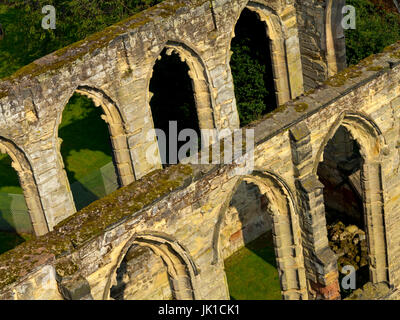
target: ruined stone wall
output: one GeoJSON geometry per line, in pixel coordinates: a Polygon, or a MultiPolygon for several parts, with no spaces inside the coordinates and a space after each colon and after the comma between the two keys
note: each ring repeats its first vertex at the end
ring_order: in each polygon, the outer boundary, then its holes
{"type": "Polygon", "coordinates": [[[326,145],[341,125],[345,127],[360,146],[364,164],[362,170],[362,190],[369,250],[371,281],[375,283],[386,282],[395,290],[399,288],[400,221],[399,217],[400,195],[399,163],[400,105],[400,43],[386,49],[384,53],[373,56],[335,76],[323,86],[296,100],[287,103],[263,119],[248,126],[256,131],[255,167],[252,173],[243,176],[237,175],[235,169],[243,164],[201,166],[197,165],[180,165],[154,172],[109,196],[94,203],[60,225],[52,232],[34,241],[27,242],[0,256],[0,277],[1,299],[40,298],[41,287],[36,271],[47,265],[56,270],[58,286],[64,297],[106,299],[110,298],[110,288],[117,283],[116,272],[129,249],[134,244],[150,249],[164,261],[170,278],[172,296],[176,299],[227,299],[229,295],[223,264],[224,248],[222,238],[232,199],[243,181],[257,185],[261,195],[265,197],[270,217],[283,298],[288,299],[335,299],[339,293],[336,258],[328,244],[322,185],[318,180],[316,171],[326,145]],[[21,287],[30,294],[22,296],[19,291],[21,287]]]}
{"type": "Polygon", "coordinates": [[[91,36],[84,40],[50,54],[17,71],[14,75],[0,82],[0,145],[10,154],[16,154],[14,162],[20,177],[36,234],[44,234],[76,211],[60,152],[61,141],[58,136],[58,128],[61,122],[62,111],[74,92],[88,96],[103,109],[104,119],[108,123],[119,180],[126,185],[154,170],[161,168],[150,105],[151,94],[148,89],[155,61],[164,49],[175,51],[188,64],[193,85],[200,128],[239,128],[239,123],[230,68],[230,43],[234,33],[234,28],[242,10],[246,7],[256,12],[265,25],[270,39],[277,100],[280,105],[303,93],[303,80],[296,11],[294,1],[272,0],[215,0],[211,9],[209,0],[167,0],[154,7],[91,36]],[[146,153],[154,154],[156,161],[152,162],[147,159],[146,153]]]}
{"type": "MultiPolygon", "coordinates": [[[[338,297],[338,279],[336,259],[328,244],[322,184],[318,181],[317,168],[324,155],[324,148],[340,126],[345,127],[360,146],[363,159],[361,182],[372,283],[387,282],[395,291],[400,285],[400,234],[399,138],[400,132],[400,44],[387,48],[385,53],[373,56],[331,78],[320,87],[294,100],[303,90],[303,79],[308,88],[326,80],[332,69],[333,57],[327,57],[324,45],[330,45],[323,33],[327,26],[322,17],[327,7],[319,1],[300,1],[272,1],[216,0],[211,11],[209,1],[168,1],[72,46],[40,59],[0,83],[0,144],[12,157],[21,180],[38,234],[50,233],[28,242],[0,256],[0,299],[109,299],[112,287],[118,284],[117,272],[132,246],[140,246],[142,254],[129,260],[132,266],[142,266],[135,277],[130,271],[126,276],[129,298],[224,299],[230,297],[222,260],[244,243],[243,230],[258,226],[249,233],[251,238],[271,226],[283,298],[288,299],[333,299],[338,297]],[[180,165],[157,171],[161,164],[149,164],[144,155],[148,147],[157,147],[154,137],[146,134],[153,126],[149,104],[150,94],[147,89],[154,62],[164,48],[175,50],[188,62],[193,80],[200,121],[203,127],[234,128],[239,126],[229,65],[229,46],[236,21],[245,5],[257,12],[268,28],[271,40],[277,93],[281,106],[263,119],[250,125],[256,132],[255,169],[243,177],[234,170],[241,164],[200,166],[180,165]],[[67,219],[75,211],[59,150],[57,130],[64,105],[75,91],[87,95],[103,108],[109,126],[120,177],[126,187],[94,203],[67,219]],[[243,182],[255,186],[247,191],[252,203],[248,206],[236,195],[242,193],[243,182]],[[155,264],[151,275],[144,266],[144,260],[155,264]]],[[[336,67],[341,56],[340,49],[336,55],[336,67]]]]}
{"type": "Polygon", "coordinates": [[[257,185],[253,183],[242,182],[238,187],[231,201],[221,226],[221,243],[222,257],[224,260],[241,248],[273,228],[271,218],[267,210],[266,205],[267,200],[262,195],[257,185]]]}
{"type": "Polygon", "coordinates": [[[297,0],[296,5],[302,61],[305,91],[310,90],[325,81],[328,77],[332,76],[346,67],[346,54],[344,33],[341,22],[343,18],[342,13],[342,9],[345,4],[345,0],[297,0]]]}
{"type": "Polygon", "coordinates": [[[168,275],[168,271],[162,259],[154,253],[151,249],[134,245],[128,251],[123,261],[117,271],[117,284],[110,288],[110,297],[119,300],[168,300],[172,299],[172,293],[168,275]]]}

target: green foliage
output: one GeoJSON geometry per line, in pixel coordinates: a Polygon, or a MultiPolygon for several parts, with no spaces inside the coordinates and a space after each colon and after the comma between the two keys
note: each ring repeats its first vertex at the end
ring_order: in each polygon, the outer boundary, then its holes
{"type": "Polygon", "coordinates": [[[231,67],[234,81],[235,91],[240,119],[241,125],[243,126],[260,117],[264,112],[266,108],[265,103],[265,98],[269,93],[265,85],[263,76],[265,73],[266,66],[251,57],[251,49],[246,45],[248,38],[239,42],[237,42],[232,46],[232,50],[234,53],[231,60],[231,67]]]}
{"type": "Polygon", "coordinates": [[[235,37],[232,41],[231,46],[232,55],[231,60],[231,67],[235,89],[235,93],[241,126],[243,126],[257,119],[262,115],[276,108],[275,94],[270,51],[264,23],[259,20],[257,15],[249,10],[245,9],[242,14],[235,28],[235,37]]]}
{"type": "Polygon", "coordinates": [[[20,186],[19,179],[17,173],[11,166],[12,161],[10,157],[6,154],[0,154],[0,193],[7,193],[22,194],[22,189],[20,186]]]}
{"type": "Polygon", "coordinates": [[[282,300],[281,291],[278,270],[277,272],[273,240],[272,239],[272,233],[268,232],[250,243],[235,253],[224,262],[230,294],[231,298],[235,300],[282,300]]]}
{"type": "Polygon", "coordinates": [[[400,15],[377,8],[377,6],[368,0],[347,0],[345,4],[352,5],[356,8],[357,16],[355,31],[350,29],[345,31],[346,41],[347,61],[349,65],[356,64],[361,60],[373,54],[381,52],[385,47],[399,40],[400,40],[400,15]]]}
{"type": "Polygon", "coordinates": [[[0,5],[0,21],[5,32],[5,37],[0,42],[0,78],[7,77],[20,68],[41,57],[67,45],[83,39],[87,36],[160,2],[162,0],[100,0],[96,1],[90,0],[5,0],[0,5]],[[56,9],[56,30],[45,30],[40,26],[44,15],[41,11],[44,5],[53,5],[56,9]]]}

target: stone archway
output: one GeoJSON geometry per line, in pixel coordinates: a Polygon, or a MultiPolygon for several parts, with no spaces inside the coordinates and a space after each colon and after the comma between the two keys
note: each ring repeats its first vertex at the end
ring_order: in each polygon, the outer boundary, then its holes
{"type": "MultiPolygon", "coordinates": [[[[166,50],[167,55],[174,53],[178,54],[181,61],[187,65],[189,69],[189,76],[192,82],[192,85],[200,129],[212,129],[216,128],[215,118],[214,117],[215,111],[214,107],[215,103],[211,93],[210,82],[210,77],[205,64],[198,53],[190,47],[184,43],[179,41],[166,41],[166,43],[160,52],[166,50]]],[[[149,87],[154,67],[153,67],[147,81],[148,83],[147,87],[149,87]]],[[[150,91],[147,100],[147,104],[150,105],[150,91]]]]}
{"type": "Polygon", "coordinates": [[[14,143],[4,138],[0,137],[0,153],[6,153],[12,158],[12,167],[17,171],[20,182],[28,209],[33,228],[36,235],[39,236],[46,234],[49,230],[49,226],[43,209],[38,190],[36,181],[29,161],[24,152],[17,147],[14,143]]]}
{"type": "Polygon", "coordinates": [[[86,86],[80,86],[74,91],[91,98],[96,106],[100,106],[105,114],[101,117],[108,125],[115,160],[118,173],[122,186],[126,186],[135,181],[134,166],[130,155],[129,148],[126,136],[124,121],[118,107],[114,101],[102,91],[97,89],[86,86]]]}
{"type": "Polygon", "coordinates": [[[138,234],[134,236],[125,244],[118,257],[117,262],[112,269],[108,277],[103,296],[103,300],[110,300],[110,290],[112,285],[116,283],[116,275],[117,269],[121,264],[129,249],[134,245],[142,246],[148,248],[162,259],[167,269],[168,274],[174,299],[179,300],[192,300],[200,298],[197,289],[196,283],[199,272],[195,264],[187,251],[177,242],[168,236],[157,233],[148,233],[144,234],[138,234]]]}
{"type": "Polygon", "coordinates": [[[256,1],[249,1],[236,18],[233,27],[231,41],[235,35],[235,26],[240,17],[242,11],[245,9],[255,12],[259,17],[260,21],[265,23],[267,35],[270,41],[271,60],[275,86],[275,92],[277,104],[279,106],[290,100],[295,98],[303,92],[303,79],[300,52],[300,45],[292,40],[289,40],[286,34],[284,24],[280,16],[271,8],[256,1]],[[291,50],[291,54],[288,54],[288,50],[291,50]]]}
{"type": "Polygon", "coordinates": [[[221,241],[221,226],[225,216],[233,195],[240,184],[244,181],[253,183],[257,185],[261,193],[266,199],[268,203],[268,212],[272,220],[272,228],[276,259],[281,286],[281,292],[284,299],[296,300],[301,299],[308,299],[306,280],[300,231],[299,220],[295,203],[292,192],[283,179],[273,173],[266,171],[255,171],[252,176],[244,176],[237,180],[221,208],[214,234],[214,259],[213,264],[218,264],[223,263],[221,253],[222,248],[221,241]]]}
{"type": "Polygon", "coordinates": [[[370,276],[372,282],[375,283],[385,281],[389,282],[388,264],[386,234],[386,228],[384,212],[383,184],[381,171],[382,155],[387,152],[385,140],[378,126],[370,119],[366,116],[362,114],[350,112],[345,112],[337,119],[330,129],[318,151],[313,167],[313,174],[316,179],[318,164],[322,159],[324,150],[329,141],[335,134],[342,125],[345,128],[360,147],[360,153],[363,160],[361,171],[361,189],[364,211],[364,217],[368,248],[370,276]]]}
{"type": "MultiPolygon", "coordinates": [[[[70,98],[76,93],[88,97],[93,103],[95,107],[101,107],[103,113],[100,118],[106,122],[112,147],[113,161],[118,180],[115,184],[119,186],[125,186],[135,181],[133,164],[127,141],[124,119],[121,114],[117,105],[106,93],[99,89],[84,85],[82,85],[75,88],[68,97],[70,98]]],[[[56,120],[56,124],[54,128],[54,136],[56,143],[56,151],[58,155],[58,160],[61,172],[60,173],[61,178],[68,191],[68,196],[72,209],[72,213],[76,211],[76,204],[73,197],[69,180],[64,165],[64,161],[61,154],[61,150],[62,140],[59,136],[59,129],[62,122],[63,114],[68,100],[64,104],[62,110],[60,110],[56,120]]]]}

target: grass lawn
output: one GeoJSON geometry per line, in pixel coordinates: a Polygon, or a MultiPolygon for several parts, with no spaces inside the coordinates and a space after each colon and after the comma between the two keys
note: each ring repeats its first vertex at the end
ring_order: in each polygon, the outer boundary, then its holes
{"type": "MultiPolygon", "coordinates": [[[[106,124],[101,118],[102,111],[101,108],[96,108],[90,99],[79,95],[75,94],[64,109],[62,122],[59,129],[59,136],[63,141],[61,148],[61,153],[63,157],[65,166],[70,183],[83,179],[94,171],[111,162],[112,160],[112,152],[108,128],[106,124]]],[[[22,190],[20,186],[17,173],[11,166],[11,158],[5,154],[0,154],[0,193],[9,193],[22,194],[22,190]]]]}
{"type": "Polygon", "coordinates": [[[94,106],[93,102],[89,98],[75,94],[71,98],[63,112],[62,122],[59,129],[59,136],[63,141],[61,147],[61,152],[70,183],[80,180],[101,167],[112,161],[112,150],[110,142],[109,131],[105,121],[101,119],[102,109],[94,106]]]}
{"type": "Polygon", "coordinates": [[[18,177],[17,173],[11,166],[12,159],[6,154],[0,154],[0,193],[4,193],[23,194],[22,189],[20,186],[18,177]]]}
{"type": "Polygon", "coordinates": [[[281,292],[278,272],[276,268],[275,256],[272,237],[272,233],[269,232],[255,240],[225,260],[225,269],[227,277],[231,299],[238,300],[281,300],[281,292]]]}
{"type": "Polygon", "coordinates": [[[8,232],[0,232],[0,254],[1,254],[14,248],[18,245],[25,241],[31,240],[32,236],[33,235],[25,234],[19,234],[8,232]]]}
{"type": "MultiPolygon", "coordinates": [[[[106,123],[101,119],[102,109],[94,106],[93,102],[89,98],[76,94],[71,97],[69,102],[64,108],[62,122],[59,129],[59,136],[63,141],[61,147],[61,151],[77,210],[79,210],[107,194],[104,184],[102,176],[99,169],[112,161],[112,151],[108,128],[106,123]]],[[[8,155],[0,154],[0,193],[22,194],[17,173],[11,166],[11,159],[8,155]]],[[[9,206],[3,205],[0,200],[0,219],[13,220],[3,212],[8,212],[9,206]]]]}

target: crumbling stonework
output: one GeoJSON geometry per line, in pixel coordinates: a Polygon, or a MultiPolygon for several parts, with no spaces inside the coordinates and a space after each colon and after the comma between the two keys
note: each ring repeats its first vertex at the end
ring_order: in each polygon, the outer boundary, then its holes
{"type": "MultiPolygon", "coordinates": [[[[319,31],[325,29],[322,16],[323,2],[304,13],[301,8],[311,8],[314,1],[269,1],[213,0],[215,20],[208,0],[178,1],[168,0],[155,7],[70,47],[40,59],[0,84],[0,143],[14,157],[30,205],[32,220],[36,217],[37,233],[46,235],[27,242],[0,256],[0,299],[110,299],[113,286],[118,286],[118,272],[133,245],[162,260],[163,264],[153,270],[165,289],[163,298],[184,299],[228,299],[229,295],[223,262],[230,250],[227,240],[236,238],[237,243],[244,243],[241,220],[250,228],[260,222],[260,229],[254,228],[253,237],[262,229],[272,229],[283,299],[339,299],[337,257],[329,247],[322,185],[317,174],[318,165],[324,158],[325,147],[340,127],[344,127],[358,143],[363,161],[360,178],[368,244],[368,262],[372,283],[388,282],[394,297],[400,285],[400,218],[399,140],[400,130],[400,44],[396,44],[325,81],[323,85],[303,96],[303,73],[310,87],[325,80],[329,74],[326,53],[321,49],[327,38],[319,31]],[[238,176],[236,169],[244,164],[218,165],[175,165],[159,171],[160,165],[150,165],[144,157],[148,146],[158,150],[154,137],[144,136],[152,124],[147,87],[155,59],[166,46],[178,51],[188,60],[198,89],[197,107],[212,116],[216,129],[239,127],[229,65],[229,45],[236,20],[245,6],[257,12],[269,28],[275,60],[277,97],[281,106],[264,118],[247,126],[255,131],[254,171],[238,176]],[[120,175],[126,186],[76,213],[59,153],[57,130],[63,107],[75,90],[86,93],[102,106],[109,124],[120,175]],[[244,182],[255,189],[256,212],[240,219],[238,210],[240,202],[235,195],[244,182]],[[316,15],[314,47],[317,53],[310,61],[306,33],[312,31],[299,20],[316,15]],[[321,67],[306,71],[306,60],[321,67]],[[165,272],[168,276],[169,289],[165,287],[165,272]]],[[[135,280],[137,286],[145,286],[155,281],[143,267],[135,280]]],[[[124,298],[146,298],[133,292],[124,298]]],[[[209,126],[211,117],[204,115],[204,126],[209,126]]]]}
{"type": "Polygon", "coordinates": [[[303,93],[303,80],[300,47],[294,1],[270,0],[255,1],[241,0],[214,0],[212,11],[208,0],[167,0],[154,7],[91,36],[84,40],[46,56],[28,65],[0,83],[0,143],[10,155],[19,152],[14,161],[21,179],[36,234],[44,234],[76,211],[60,152],[61,140],[57,137],[63,109],[74,92],[86,95],[102,108],[110,133],[118,175],[123,186],[162,166],[159,160],[152,164],[145,155],[152,152],[159,159],[157,142],[152,130],[154,126],[149,103],[152,95],[148,88],[156,59],[164,49],[176,52],[189,67],[189,75],[192,79],[200,129],[233,129],[239,127],[239,123],[229,63],[230,59],[230,45],[236,22],[245,7],[257,13],[260,19],[265,23],[270,41],[277,100],[280,105],[303,93]]]}

